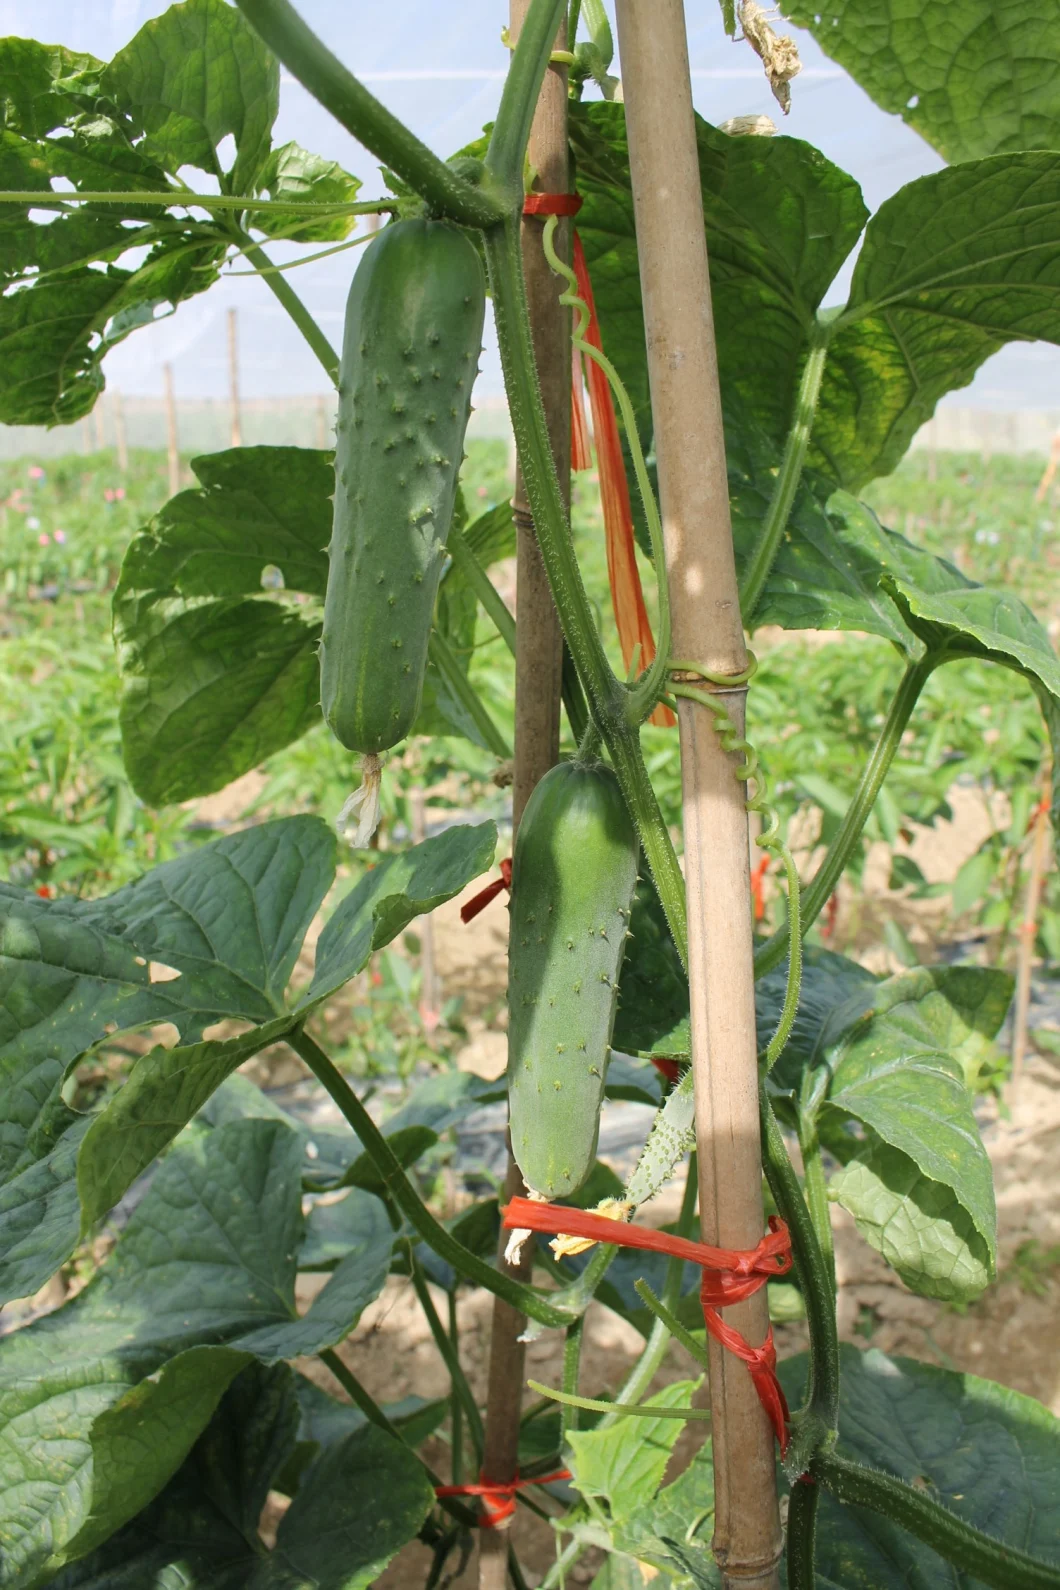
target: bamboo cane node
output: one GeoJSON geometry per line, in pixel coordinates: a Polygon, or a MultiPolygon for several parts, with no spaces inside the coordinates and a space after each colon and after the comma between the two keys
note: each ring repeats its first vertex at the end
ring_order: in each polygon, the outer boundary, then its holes
{"type": "Polygon", "coordinates": [[[518,504],[513,504],[512,511],[513,520],[517,529],[532,534],[536,534],[532,515],[529,509],[518,504]]]}

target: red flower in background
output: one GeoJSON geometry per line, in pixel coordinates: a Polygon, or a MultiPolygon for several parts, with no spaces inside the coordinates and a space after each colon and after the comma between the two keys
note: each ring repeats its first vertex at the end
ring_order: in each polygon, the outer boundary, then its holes
{"type": "MultiPolygon", "coordinates": [[[[627,671],[639,646],[638,670],[647,667],[655,655],[655,645],[636,562],[631,504],[618,427],[609,382],[599,366],[589,358],[585,375],[588,385],[597,458],[612,602],[624,661],[627,671]]],[[[603,351],[589,274],[580,238],[574,233],[573,262],[580,294],[591,314],[584,340],[603,351]]],[[[588,467],[588,447],[580,389],[580,359],[576,358],[573,371],[572,432],[572,468],[588,467]]],[[[660,703],[649,720],[659,726],[672,726],[676,721],[673,713],[660,703]]]]}

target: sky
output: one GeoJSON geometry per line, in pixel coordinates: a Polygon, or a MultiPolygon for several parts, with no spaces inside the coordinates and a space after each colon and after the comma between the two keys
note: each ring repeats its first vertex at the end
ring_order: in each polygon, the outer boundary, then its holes
{"type": "MultiPolygon", "coordinates": [[[[509,9],[505,0],[296,0],[307,21],[382,101],[440,155],[447,156],[475,136],[495,112],[508,55],[500,36],[509,9]]],[[[772,116],[783,133],[810,141],[858,180],[871,211],[907,182],[941,167],[943,161],[902,121],[879,110],[844,71],[826,58],[806,32],[783,24],[798,40],[805,69],[792,85],[792,113],[782,118],[749,45],[731,42],[723,33],[718,0],[686,0],[694,101],[698,111],[712,123],[755,112],[772,116]]],[[[108,385],[130,395],[160,395],[163,363],[172,362],[178,397],[219,397],[227,391],[226,310],[238,308],[241,385],[246,398],[319,393],[329,388],[323,371],[261,279],[232,275],[157,324],[134,333],[105,362],[108,385]]],[[[109,58],[167,5],[157,0],[0,0],[0,35],[30,36],[109,58]]],[[[1011,345],[988,361],[971,386],[951,395],[947,402],[990,409],[1054,408],[1060,405],[1060,349],[1040,343],[1011,345]]],[[[376,163],[295,80],[284,73],[274,143],[295,140],[315,152],[336,159],[364,181],[363,198],[384,192],[376,163]]],[[[344,301],[358,254],[354,250],[299,268],[289,278],[337,348],[341,340],[344,301]]],[[[479,388],[480,398],[499,398],[503,387],[490,332],[479,388]]],[[[851,261],[828,298],[842,302],[851,261]]],[[[277,262],[297,252],[275,247],[277,262]]]]}

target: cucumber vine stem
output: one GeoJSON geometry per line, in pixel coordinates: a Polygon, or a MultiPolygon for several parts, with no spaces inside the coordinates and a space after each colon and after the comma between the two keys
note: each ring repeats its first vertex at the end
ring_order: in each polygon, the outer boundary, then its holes
{"type": "Polygon", "coordinates": [[[501,1297],[514,1308],[547,1326],[566,1327],[578,1312],[556,1307],[537,1291],[509,1278],[470,1251],[435,1218],[416,1192],[378,1126],[322,1048],[303,1028],[293,1031],[286,1040],[321,1083],[347,1120],[380,1174],[388,1196],[437,1255],[447,1261],[461,1276],[501,1297]]]}
{"type": "Polygon", "coordinates": [[[271,270],[271,262],[263,249],[243,233],[243,252],[252,265],[256,266],[267,286],[301,332],[334,386],[339,384],[339,356],[302,301],[283,275],[271,270]]]}
{"type": "Polygon", "coordinates": [[[794,417],[787,437],[780,467],[770,502],[755,544],[740,581],[741,610],[745,625],[751,624],[788,521],[797,488],[801,478],[812,431],[831,335],[831,326],[836,311],[819,311],[810,326],[808,352],[796,397],[794,417]]]}
{"type": "MultiPolygon", "coordinates": [[[[874,748],[837,833],[815,876],[803,892],[801,929],[804,934],[816,919],[840,880],[874,805],[912,712],[928,678],[943,659],[938,653],[929,653],[921,658],[909,661],[874,748]]],[[[787,926],[772,935],[755,953],[755,975],[760,978],[781,960],[788,942],[787,926]]]]}
{"type": "MultiPolygon", "coordinates": [[[[344,64],[316,36],[288,0],[237,0],[239,9],[280,61],[343,127],[441,213],[465,225],[482,226],[498,220],[506,207],[499,195],[471,185],[424,144],[356,79],[344,64]]],[[[547,5],[557,0],[538,0],[547,5]]]]}

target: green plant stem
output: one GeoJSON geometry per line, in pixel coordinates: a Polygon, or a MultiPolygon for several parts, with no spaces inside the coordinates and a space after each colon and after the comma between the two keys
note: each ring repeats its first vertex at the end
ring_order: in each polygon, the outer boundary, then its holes
{"type": "MultiPolygon", "coordinates": [[[[460,1396],[454,1384],[451,1390],[450,1406],[451,1443],[451,1484],[462,1484],[464,1475],[462,1420],[462,1408],[460,1396]]],[[[459,1336],[456,1287],[448,1293],[449,1338],[455,1355],[459,1354],[459,1336]]]]}
{"type": "MultiPolygon", "coordinates": [[[[370,1423],[405,1445],[402,1435],[333,1349],[323,1349],[318,1356],[370,1423]]],[[[475,1527],[478,1521],[476,1515],[455,1498],[438,1498],[439,1504],[465,1527],[475,1527]]],[[[433,1486],[442,1486],[442,1481],[432,1468],[420,1459],[428,1478],[433,1486]]]]}
{"type": "Polygon", "coordinates": [[[568,51],[573,52],[576,42],[582,0],[570,0],[568,11],[568,20],[567,45],[568,51]]]}
{"type": "MultiPolygon", "coordinates": [[[[874,805],[912,712],[927,680],[942,659],[937,655],[930,654],[908,663],[875,746],[837,833],[815,876],[802,895],[802,931],[804,935],[820,913],[836,887],[848,863],[874,805]]],[[[762,977],[782,959],[788,948],[787,926],[769,938],[755,953],[755,976],[762,977]]]]}
{"type": "Polygon", "coordinates": [[[395,172],[436,210],[467,226],[483,226],[497,220],[506,207],[495,194],[470,185],[424,144],[380,103],[314,34],[288,0],[236,0],[240,10],[280,61],[333,116],[386,166],[395,172]]]}
{"type": "Polygon", "coordinates": [[[515,657],[515,620],[461,531],[454,525],[450,530],[446,545],[452,559],[454,569],[460,574],[471,588],[494,624],[511,654],[515,657]]]}
{"type": "Polygon", "coordinates": [[[508,1568],[511,1576],[514,1590],[530,1590],[529,1586],[511,1540],[509,1538],[507,1545],[508,1568]]]}
{"type": "Polygon", "coordinates": [[[801,478],[811,435],[830,339],[830,316],[818,314],[810,329],[809,348],[796,397],[794,415],[772,496],[750,557],[740,580],[740,601],[744,624],[750,626],[786,528],[797,488],[801,478]]]}
{"type": "Polygon", "coordinates": [[[622,1417],[675,1419],[687,1422],[709,1422],[712,1416],[709,1410],[701,1409],[660,1407],[617,1399],[613,1401],[570,1395],[562,1391],[547,1387],[530,1378],[527,1383],[531,1389],[548,1398],[561,1404],[567,1403],[580,1409],[601,1412],[606,1416],[598,1422],[597,1429],[604,1429],[622,1417]]]}
{"type": "Polygon", "coordinates": [[[467,1420],[468,1430],[475,1453],[476,1465],[481,1465],[483,1449],[484,1432],[480,1413],[452,1342],[436,1310],[423,1274],[410,1253],[410,1271],[412,1283],[441,1357],[449,1374],[454,1398],[458,1400],[467,1420]]]}
{"type": "Polygon", "coordinates": [[[972,1579],[1000,1590],[1060,1590],[1060,1566],[1040,1561],[1016,1547],[996,1540],[952,1513],[946,1506],[893,1476],[863,1466],[833,1454],[819,1456],[812,1465],[813,1476],[844,1503],[878,1512],[891,1519],[972,1579]]]}
{"type": "Polygon", "coordinates": [[[820,1250],[829,1274],[834,1299],[836,1289],[834,1247],[830,1216],[830,1208],[819,1140],[814,1115],[799,1110],[799,1143],[803,1162],[805,1199],[814,1228],[820,1250]]]}
{"type": "Polygon", "coordinates": [[[333,347],[284,275],[270,269],[271,262],[265,252],[246,235],[242,234],[243,251],[247,259],[263,273],[262,278],[302,334],[334,386],[338,388],[340,360],[333,347]]]}
{"type": "Polygon", "coordinates": [[[566,1573],[573,1567],[588,1548],[587,1544],[574,1537],[557,1557],[542,1583],[541,1590],[554,1590],[564,1583],[566,1573]]]}
{"type": "Polygon", "coordinates": [[[421,1200],[379,1128],[324,1051],[304,1029],[293,1031],[286,1040],[322,1084],[358,1137],[380,1175],[388,1195],[427,1244],[467,1280],[503,1298],[517,1310],[547,1326],[566,1327],[577,1314],[554,1306],[534,1289],[514,1281],[471,1252],[440,1224],[421,1200]]]}
{"type": "Polygon", "coordinates": [[[794,1260],[806,1307],[810,1341],[809,1395],[804,1418],[792,1435],[792,1466],[798,1473],[821,1446],[833,1444],[838,1428],[840,1361],[832,1277],[818,1241],[816,1230],[764,1085],[760,1086],[760,1116],[764,1171],[779,1212],[789,1228],[794,1260]]]}
{"type": "Polygon", "coordinates": [[[687,962],[687,926],[683,875],[643,762],[638,730],[628,722],[628,692],[610,668],[593,618],[576,559],[553,461],[534,361],[522,266],[518,217],[486,229],[484,239],[509,410],[533,520],[564,636],[609,752],[659,894],[670,930],[683,962],[687,962]]]}
{"type": "Polygon", "coordinates": [[[795,1482],[790,1495],[787,1529],[786,1565],[788,1590],[815,1590],[815,1553],[817,1516],[820,1492],[817,1483],[795,1482]]]}
{"type": "Polygon", "coordinates": [[[429,654],[447,686],[471,718],[488,749],[501,760],[511,759],[512,750],[476,691],[460,667],[454,651],[440,631],[434,627],[429,638],[429,654]]]}
{"type": "MultiPolygon", "coordinates": [[[[671,1339],[671,1333],[663,1315],[656,1315],[651,1331],[641,1355],[624,1382],[615,1400],[624,1404],[636,1404],[641,1401],[664,1358],[671,1339]]],[[[690,1156],[687,1175],[676,1232],[683,1237],[688,1235],[694,1218],[698,1189],[697,1157],[694,1151],[690,1156]]],[[[668,1260],[660,1301],[664,1311],[673,1313],[679,1301],[685,1261],[671,1256],[668,1260]]],[[[599,1427],[603,1428],[614,1422],[616,1415],[604,1417],[599,1427]]]]}
{"type": "Polygon", "coordinates": [[[707,1352],[677,1318],[675,1314],[656,1296],[646,1281],[639,1279],[634,1284],[638,1294],[654,1316],[665,1324],[673,1337],[681,1343],[692,1358],[705,1369],[709,1370],[709,1360],[707,1352]]]}
{"type": "Polygon", "coordinates": [[[161,206],[169,208],[202,208],[212,211],[295,213],[318,219],[330,216],[389,213],[397,209],[397,201],[392,199],[353,201],[272,200],[245,195],[199,194],[179,187],[160,190],[102,191],[0,190],[0,202],[31,206],[36,209],[56,208],[60,210],[73,203],[161,206]]]}
{"type": "Polygon", "coordinates": [[[514,193],[521,204],[523,189],[523,165],[533,119],[553,44],[565,7],[565,0],[532,0],[522,23],[505,82],[485,159],[485,166],[501,192],[514,193]]]}
{"type": "MultiPolygon", "coordinates": [[[[567,1328],[564,1346],[562,1389],[569,1396],[577,1396],[584,1322],[584,1315],[567,1328]]],[[[577,1407],[561,1403],[561,1446],[569,1431],[578,1429],[577,1407]]]]}

